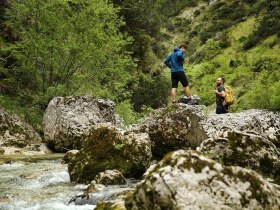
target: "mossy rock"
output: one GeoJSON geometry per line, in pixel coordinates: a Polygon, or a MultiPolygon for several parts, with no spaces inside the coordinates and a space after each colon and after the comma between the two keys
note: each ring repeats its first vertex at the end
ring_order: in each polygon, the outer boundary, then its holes
{"type": "Polygon", "coordinates": [[[128,210],[156,209],[200,209],[204,210],[215,209],[278,209],[280,204],[279,188],[263,179],[260,175],[253,171],[239,167],[229,166],[224,167],[220,164],[210,159],[205,157],[200,153],[193,151],[179,150],[168,154],[154,167],[150,170],[142,182],[138,186],[132,196],[128,196],[124,204],[128,210]]]}
{"type": "Polygon", "coordinates": [[[0,146],[4,147],[23,148],[28,149],[28,147],[33,148],[35,148],[30,146],[33,145],[40,145],[42,141],[41,137],[40,136],[33,128],[33,127],[18,116],[10,112],[0,109],[0,146]]]}
{"type": "Polygon", "coordinates": [[[109,201],[110,202],[99,202],[96,207],[95,210],[126,210],[126,208],[124,204],[124,202],[121,202],[117,203],[109,201]]]}
{"type": "Polygon", "coordinates": [[[257,135],[243,132],[233,131],[227,131],[225,138],[215,138],[209,139],[205,141],[201,144],[201,151],[209,157],[227,166],[236,165],[257,171],[266,177],[272,178],[276,183],[280,183],[280,150],[270,141],[264,137],[257,135]]]}
{"type": "Polygon", "coordinates": [[[203,112],[204,106],[198,105],[194,105],[176,104],[165,108],[160,109],[153,113],[151,115],[140,127],[139,130],[144,130],[148,133],[150,138],[153,143],[152,151],[154,156],[160,159],[169,152],[174,151],[178,149],[185,149],[190,148],[194,149],[199,146],[202,141],[208,138],[206,133],[201,124],[205,118],[203,112]]]}
{"type": "Polygon", "coordinates": [[[82,148],[76,155],[75,159],[70,160],[68,167],[70,177],[72,182],[86,183],[92,181],[97,174],[106,170],[111,170],[116,169],[122,173],[126,177],[133,177],[137,178],[141,176],[150,164],[152,156],[151,151],[151,145],[147,135],[145,134],[133,134],[133,133],[125,135],[115,127],[109,124],[100,124],[93,127],[89,131],[85,136],[83,141],[84,143],[82,148]]]}

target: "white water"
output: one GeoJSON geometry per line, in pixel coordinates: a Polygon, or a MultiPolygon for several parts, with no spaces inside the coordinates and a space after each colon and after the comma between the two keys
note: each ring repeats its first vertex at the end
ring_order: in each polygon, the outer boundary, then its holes
{"type": "Polygon", "coordinates": [[[4,164],[0,165],[0,210],[89,210],[93,210],[95,206],[93,205],[85,205],[81,206],[67,203],[75,196],[82,193],[87,186],[85,185],[75,185],[71,183],[67,169],[67,165],[62,165],[60,160],[46,160],[44,161],[39,161],[35,163],[20,163],[4,164]]]}

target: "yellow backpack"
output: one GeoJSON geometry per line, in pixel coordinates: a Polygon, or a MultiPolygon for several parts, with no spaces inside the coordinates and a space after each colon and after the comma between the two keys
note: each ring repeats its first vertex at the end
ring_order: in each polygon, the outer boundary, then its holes
{"type": "Polygon", "coordinates": [[[233,89],[229,86],[228,85],[224,86],[225,88],[225,103],[228,105],[232,105],[234,102],[234,98],[233,89]]]}

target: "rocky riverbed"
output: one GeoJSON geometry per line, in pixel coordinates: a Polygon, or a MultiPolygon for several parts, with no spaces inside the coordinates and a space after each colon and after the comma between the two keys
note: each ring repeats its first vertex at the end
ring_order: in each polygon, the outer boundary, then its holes
{"type": "MultiPolygon", "coordinates": [[[[119,119],[114,112],[114,103],[106,99],[98,99],[88,96],[77,96],[79,97],[54,98],[50,103],[45,113],[44,120],[44,139],[24,141],[18,153],[24,154],[30,148],[28,143],[39,145],[45,144],[56,152],[69,150],[63,158],[63,165],[55,160],[45,160],[35,161],[31,158],[28,164],[15,164],[6,160],[1,166],[3,170],[3,195],[1,201],[5,208],[17,208],[46,209],[51,205],[64,206],[60,208],[94,208],[98,210],[123,209],[121,210],[155,209],[279,209],[280,205],[280,114],[264,110],[247,110],[243,112],[220,115],[206,113],[204,106],[198,105],[175,104],[154,111],[145,119],[141,123],[124,130],[120,125],[119,119]],[[43,169],[38,172],[32,173],[32,169],[38,167],[43,169]],[[136,182],[128,180],[140,179],[136,182]]],[[[20,129],[15,129],[11,132],[4,126],[0,143],[6,155],[8,146],[20,147],[15,142],[16,137],[20,136],[20,129]],[[8,134],[15,133],[12,139],[8,134]]],[[[37,145],[37,152],[41,152],[37,145]]]]}

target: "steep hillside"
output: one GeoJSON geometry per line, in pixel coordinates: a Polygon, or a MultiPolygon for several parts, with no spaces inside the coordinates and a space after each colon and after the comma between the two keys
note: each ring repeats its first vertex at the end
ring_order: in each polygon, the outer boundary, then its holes
{"type": "Polygon", "coordinates": [[[150,110],[166,106],[169,101],[170,84],[169,71],[163,65],[163,58],[182,42],[189,43],[186,67],[193,94],[201,95],[203,105],[213,105],[215,99],[212,92],[216,77],[223,75],[229,84],[233,86],[238,100],[231,109],[236,111],[251,108],[265,108],[279,111],[280,103],[279,62],[280,4],[278,0],[265,1],[261,0],[157,0],[153,1],[147,0],[136,1],[124,0],[58,0],[54,1],[34,0],[1,0],[0,8],[0,107],[21,115],[35,127],[40,130],[42,115],[49,101],[55,96],[86,95],[112,99],[117,105],[116,109],[129,125],[150,110]]]}
{"type": "Polygon", "coordinates": [[[205,1],[199,1],[196,7],[188,7],[181,11],[179,15],[170,18],[166,28],[162,29],[165,40],[162,44],[170,50],[178,44],[186,41],[189,45],[188,62],[185,66],[187,74],[191,83],[192,92],[201,96],[202,100],[205,105],[211,105],[215,101],[215,97],[213,93],[216,78],[223,75],[226,79],[226,82],[234,88],[237,101],[231,109],[235,111],[252,108],[263,108],[280,111],[280,58],[279,54],[280,50],[280,44],[277,27],[279,23],[275,24],[268,29],[269,24],[278,18],[279,8],[279,4],[273,5],[263,4],[263,1],[232,1],[216,0],[206,4],[205,1]]]}

